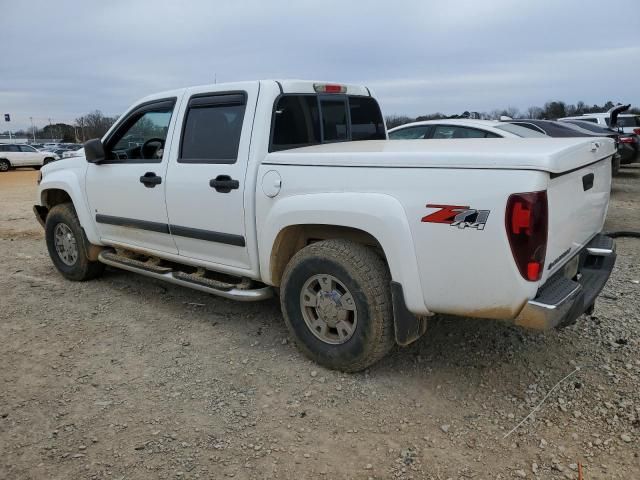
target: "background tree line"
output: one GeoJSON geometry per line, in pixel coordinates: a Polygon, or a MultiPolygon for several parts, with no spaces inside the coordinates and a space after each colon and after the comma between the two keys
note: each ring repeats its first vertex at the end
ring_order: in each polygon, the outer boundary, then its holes
{"type": "MultiPolygon", "coordinates": [[[[601,106],[596,104],[590,106],[581,101],[575,104],[568,104],[562,101],[550,101],[544,104],[544,107],[534,106],[529,107],[526,111],[521,111],[515,107],[509,107],[505,109],[496,109],[489,112],[465,112],[459,115],[447,115],[439,112],[413,117],[401,115],[392,115],[386,117],[387,128],[391,128],[411,122],[418,121],[452,118],[465,118],[470,117],[480,119],[496,120],[503,116],[508,116],[512,118],[542,119],[555,120],[563,117],[580,115],[588,113],[602,113],[607,111],[618,104],[608,101],[601,106]]],[[[631,108],[627,113],[640,114],[640,109],[636,108],[631,108]]]]}
{"type": "MultiPolygon", "coordinates": [[[[99,138],[103,136],[113,124],[117,120],[117,116],[110,117],[104,115],[99,109],[77,118],[76,118],[73,124],[62,123],[58,123],[46,125],[42,128],[24,129],[12,132],[15,137],[26,137],[31,139],[35,136],[36,140],[60,140],[65,143],[82,142],[94,138],[99,138]]],[[[10,133],[6,130],[5,134],[10,133]]]]}

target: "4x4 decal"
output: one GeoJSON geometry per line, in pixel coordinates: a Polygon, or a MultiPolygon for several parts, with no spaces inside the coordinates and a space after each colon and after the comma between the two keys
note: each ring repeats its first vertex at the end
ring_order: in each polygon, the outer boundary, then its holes
{"type": "Polygon", "coordinates": [[[480,230],[484,229],[491,210],[481,210],[473,209],[468,206],[429,204],[428,204],[427,203],[426,208],[435,208],[439,210],[423,217],[421,221],[429,223],[441,223],[462,229],[469,228],[480,230]]]}

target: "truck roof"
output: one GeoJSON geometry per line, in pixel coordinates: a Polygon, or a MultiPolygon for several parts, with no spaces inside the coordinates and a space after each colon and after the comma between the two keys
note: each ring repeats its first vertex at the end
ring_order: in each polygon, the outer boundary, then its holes
{"type": "Polygon", "coordinates": [[[230,90],[241,90],[249,85],[254,85],[257,83],[269,83],[276,84],[282,93],[303,93],[313,94],[318,93],[315,86],[328,85],[332,85],[344,87],[345,89],[344,93],[350,95],[371,96],[371,92],[366,86],[337,82],[331,82],[315,80],[283,79],[266,79],[262,80],[248,81],[197,85],[155,93],[140,99],[137,103],[163,98],[175,97],[180,95],[187,89],[196,87],[200,88],[207,87],[218,90],[222,88],[230,90]]]}

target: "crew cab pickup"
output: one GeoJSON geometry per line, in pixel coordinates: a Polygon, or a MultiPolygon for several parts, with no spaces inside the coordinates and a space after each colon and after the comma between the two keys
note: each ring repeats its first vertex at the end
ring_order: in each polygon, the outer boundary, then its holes
{"type": "Polygon", "coordinates": [[[592,308],[616,261],[613,241],[601,233],[609,201],[613,141],[605,138],[511,138],[415,141],[389,141],[378,103],[365,86],[274,80],[186,88],[149,96],[134,104],[102,138],[86,142],[84,157],[64,159],[43,167],[34,212],[45,229],[47,249],[54,264],[66,279],[81,281],[97,277],[107,265],[236,300],[255,301],[279,295],[284,320],[301,351],[324,366],[354,372],[379,360],[396,344],[407,345],[424,334],[430,315],[445,314],[502,320],[535,330],[568,325],[592,308]]]}

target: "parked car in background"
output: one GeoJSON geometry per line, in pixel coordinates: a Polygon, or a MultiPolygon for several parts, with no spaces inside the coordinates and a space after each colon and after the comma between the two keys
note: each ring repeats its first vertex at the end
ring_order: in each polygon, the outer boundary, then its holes
{"type": "Polygon", "coordinates": [[[4,144],[0,144],[0,172],[6,172],[12,168],[21,167],[32,167],[37,169],[59,158],[54,154],[50,152],[42,152],[29,145],[4,144]]]}
{"type": "Polygon", "coordinates": [[[83,156],[84,152],[83,145],[79,144],[73,146],[78,148],[71,148],[66,151],[62,154],[62,158],[70,158],[78,156],[83,156]]]}
{"type": "Polygon", "coordinates": [[[390,129],[388,133],[390,140],[425,139],[451,139],[474,138],[528,138],[545,136],[529,129],[497,121],[468,119],[444,119],[440,120],[433,120],[413,122],[390,129]]]}
{"type": "Polygon", "coordinates": [[[571,119],[562,121],[564,124],[575,125],[580,128],[596,133],[603,133],[603,136],[607,136],[612,137],[612,133],[614,135],[618,144],[618,151],[620,155],[621,164],[624,165],[640,161],[640,143],[639,135],[635,134],[630,134],[620,133],[613,129],[608,127],[606,128],[594,123],[571,119]]]}
{"type": "Polygon", "coordinates": [[[607,112],[603,113],[594,113],[584,114],[580,116],[563,117],[558,121],[579,120],[596,124],[605,127],[614,128],[624,133],[640,135],[640,115],[621,113],[629,109],[630,105],[619,105],[614,107],[607,112]]]}
{"type": "Polygon", "coordinates": [[[559,122],[550,120],[520,119],[512,119],[510,120],[504,120],[503,122],[529,129],[536,131],[545,135],[553,137],[566,138],[588,136],[594,136],[590,131],[574,128],[567,124],[563,124],[559,122]]]}
{"type": "Polygon", "coordinates": [[[551,137],[570,138],[579,137],[612,138],[616,143],[616,149],[617,153],[612,158],[612,175],[617,175],[621,164],[620,146],[618,142],[619,134],[613,131],[608,131],[596,133],[572,124],[549,120],[521,119],[509,120],[505,122],[533,130],[551,137]]]}

